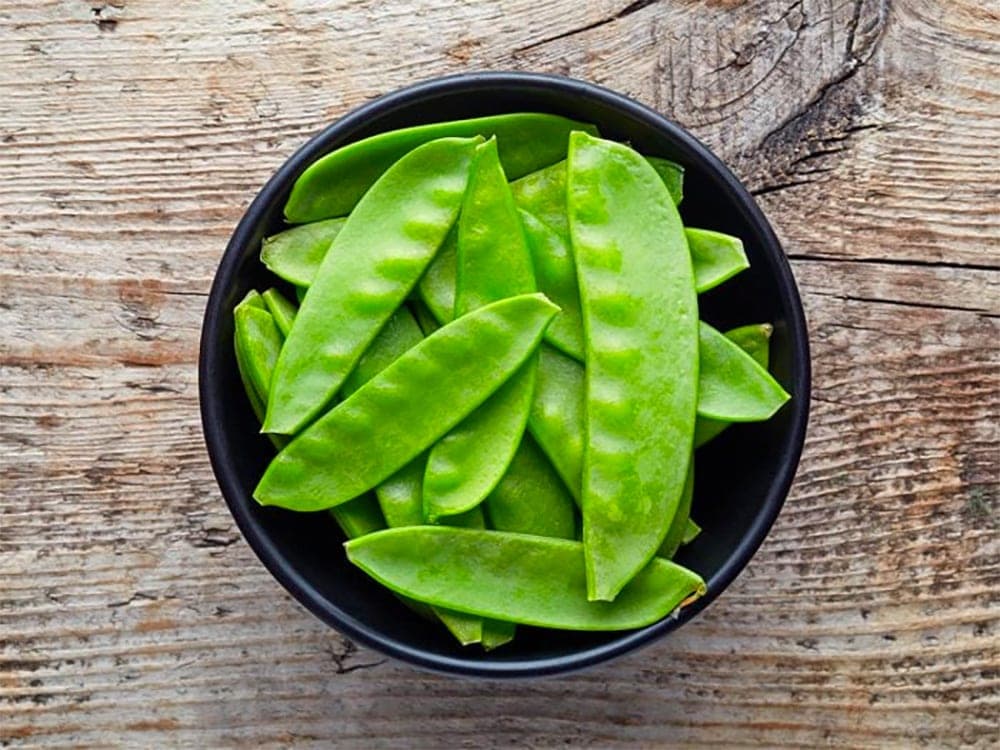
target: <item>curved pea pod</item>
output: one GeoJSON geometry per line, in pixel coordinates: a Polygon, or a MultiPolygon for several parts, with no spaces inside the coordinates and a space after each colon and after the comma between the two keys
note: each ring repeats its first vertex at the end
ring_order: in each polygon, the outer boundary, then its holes
{"type": "MultiPolygon", "coordinates": [[[[725,336],[735,343],[763,368],[767,370],[769,366],[769,343],[773,328],[770,324],[753,324],[736,328],[726,332],[725,336]]],[[[696,424],[694,442],[696,448],[707,443],[730,426],[732,422],[699,416],[696,424]]]]}
{"type": "MultiPolygon", "coordinates": [[[[244,365],[254,374],[243,381],[249,396],[252,392],[260,404],[266,403],[271,376],[278,352],[283,342],[283,335],[265,306],[266,294],[262,297],[253,290],[234,311],[236,337],[237,359],[242,373],[244,365]]],[[[385,521],[374,497],[365,494],[331,510],[331,514],[348,538],[359,536],[385,527],[385,521]]],[[[288,442],[283,436],[270,435],[272,441],[279,450],[288,442]]],[[[263,416],[263,405],[257,417],[263,416]]]]}
{"type": "Polygon", "coordinates": [[[295,318],[297,311],[297,307],[283,296],[277,289],[271,288],[262,293],[262,298],[276,325],[281,333],[282,337],[287,337],[295,318]]]}
{"type": "Polygon", "coordinates": [[[709,230],[693,228],[685,228],[686,235],[694,269],[696,290],[701,293],[717,286],[749,267],[749,262],[745,254],[742,241],[734,236],[709,230]]]}
{"type": "Polygon", "coordinates": [[[264,239],[261,251],[261,262],[275,275],[298,287],[308,287],[312,282],[316,272],[332,243],[346,222],[346,216],[297,226],[264,239]]]}
{"type": "Polygon", "coordinates": [[[545,328],[558,309],[541,294],[518,296],[488,305],[458,319],[429,336],[297,436],[270,464],[253,494],[259,503],[305,511],[327,509],[349,500],[385,480],[438,440],[483,402],[512,375],[535,350],[545,328]],[[480,356],[483,350],[492,353],[488,358],[480,356]]]}
{"type": "Polygon", "coordinates": [[[582,473],[584,446],[584,395],[585,369],[579,362],[544,344],[540,350],[535,390],[528,423],[529,430],[544,452],[576,501],[580,500],[582,492],[582,473]]]}
{"type": "Polygon", "coordinates": [[[698,396],[698,308],[690,256],[681,219],[663,183],[648,162],[627,146],[576,132],[570,136],[567,182],[567,203],[573,250],[577,263],[586,341],[586,407],[582,497],[583,529],[589,599],[611,601],[650,560],[664,539],[681,497],[690,460],[698,396]]]}
{"type": "Polygon", "coordinates": [[[660,558],[653,559],[636,574],[613,602],[588,601],[583,546],[580,542],[507,532],[466,530],[433,526],[385,530],[345,543],[348,559],[375,579],[398,593],[439,606],[515,623],[568,630],[620,630],[638,628],[660,620],[680,606],[704,594],[706,585],[697,573],[660,558]]]}
{"type": "Polygon", "coordinates": [[[647,162],[652,166],[666,187],[675,205],[679,206],[683,198],[684,167],[672,161],[658,157],[646,157],[647,162]]]}
{"type": "Polygon", "coordinates": [[[270,372],[281,345],[280,332],[277,338],[277,348],[273,346],[270,328],[274,327],[260,294],[255,290],[250,290],[244,298],[234,309],[234,349],[238,369],[246,394],[258,421],[262,421],[266,406],[266,400],[261,397],[262,392],[266,394],[266,388],[269,384],[270,372]],[[266,314],[264,316],[248,313],[251,308],[266,314]],[[262,374],[264,370],[268,371],[266,376],[262,374]],[[271,361],[270,367],[266,364],[271,361]]]}
{"type": "Polygon", "coordinates": [[[267,432],[294,434],[323,410],[391,314],[401,305],[426,268],[454,222],[464,193],[476,141],[471,139],[442,139],[423,144],[399,160],[373,185],[349,217],[324,258],[299,309],[295,323],[277,361],[264,427],[267,432]]]}
{"type": "Polygon", "coordinates": [[[574,501],[549,462],[530,435],[526,434],[513,459],[507,473],[484,503],[486,513],[494,529],[505,531],[568,539],[576,539],[576,518],[574,501]]]}
{"type": "MultiPolygon", "coordinates": [[[[436,444],[429,453],[423,487],[425,516],[431,521],[468,510],[484,500],[505,474],[524,433],[534,388],[536,357],[532,356],[487,400],[436,444]]],[[[495,301],[535,291],[534,272],[518,214],[498,156],[496,140],[492,139],[478,147],[458,224],[455,314],[461,316],[495,301]]]]}
{"type": "Polygon", "coordinates": [[[570,248],[565,238],[529,212],[520,209],[520,215],[531,256],[539,289],[561,308],[561,312],[553,321],[546,332],[546,341],[562,351],[582,361],[584,354],[583,327],[581,316],[579,293],[575,264],[570,248]]]}
{"type": "Polygon", "coordinates": [[[791,397],[770,374],[736,343],[702,321],[699,326],[699,352],[704,375],[699,381],[698,412],[701,416],[733,422],[763,421],[768,419],[791,397]]]}
{"type": "Polygon", "coordinates": [[[430,141],[447,137],[496,137],[504,170],[511,180],[565,158],[568,134],[574,129],[597,133],[595,126],[552,115],[539,113],[514,113],[502,115],[436,123],[385,132],[341,147],[315,162],[296,180],[284,210],[286,219],[294,224],[349,214],[370,188],[388,168],[410,151],[430,141]]]}

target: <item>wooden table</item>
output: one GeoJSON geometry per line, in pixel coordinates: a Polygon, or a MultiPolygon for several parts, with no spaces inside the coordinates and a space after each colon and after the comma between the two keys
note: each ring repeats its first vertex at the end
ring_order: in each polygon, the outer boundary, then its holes
{"type": "Polygon", "coordinates": [[[0,3],[0,735],[0,746],[326,746],[334,739],[348,746],[995,747],[1000,740],[1000,551],[997,496],[1000,449],[1000,202],[996,178],[1000,156],[1000,5],[982,0],[648,0],[453,2],[71,0],[0,3]],[[261,184],[309,134],[369,98],[424,77],[474,69],[519,69],[565,73],[627,92],[688,126],[751,186],[783,241],[805,298],[814,349],[814,414],[796,485],[772,533],[746,572],[708,611],[673,637],[619,662],[572,677],[517,684],[476,683],[429,676],[357,647],[317,621],[287,596],[244,544],[219,495],[202,443],[196,384],[197,345],[206,292],[231,229],[261,184]]]}

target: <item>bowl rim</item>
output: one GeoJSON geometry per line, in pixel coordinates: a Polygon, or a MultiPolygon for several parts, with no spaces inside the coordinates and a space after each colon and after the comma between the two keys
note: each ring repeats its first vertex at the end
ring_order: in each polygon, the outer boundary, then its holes
{"type": "Polygon", "coordinates": [[[811,365],[805,316],[790,265],[773,230],[750,193],[720,159],[685,129],[661,114],[631,98],[597,84],[552,74],[520,72],[473,72],[448,75],[418,82],[371,100],[328,125],[297,149],[263,186],[238,223],[219,263],[206,304],[199,351],[199,399],[204,436],[211,464],[226,503],[245,539],[266,568],[295,599],[328,625],[371,648],[418,667],[443,674],[487,678],[523,678],[566,673],[597,665],[649,644],[694,618],[717,598],[744,569],[765,538],[782,507],[797,470],[808,423],[811,386],[811,365]],[[269,206],[307,165],[337,146],[350,141],[352,134],[373,117],[380,117],[425,98],[481,89],[554,89],[609,106],[662,132],[701,163],[709,177],[728,192],[736,207],[761,240],[761,251],[771,259],[787,316],[792,355],[792,370],[791,431],[778,458],[778,467],[763,504],[750,527],[716,573],[706,581],[707,593],[678,613],[636,631],[626,631],[609,642],[566,655],[536,659],[489,661],[431,653],[388,637],[326,600],[285,558],[260,521],[252,515],[228,456],[228,439],[212,384],[216,379],[213,363],[223,317],[225,292],[241,262],[241,257],[269,206]]]}

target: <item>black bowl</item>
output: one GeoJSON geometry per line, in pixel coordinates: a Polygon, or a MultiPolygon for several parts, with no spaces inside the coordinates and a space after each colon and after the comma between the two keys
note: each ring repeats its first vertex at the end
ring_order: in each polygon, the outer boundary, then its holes
{"type": "Polygon", "coordinates": [[[411,86],[368,103],[335,122],[297,151],[265,185],[238,225],[225,252],[210,293],[202,333],[199,377],[203,425],[211,462],[228,505],[247,541],[278,581],[319,618],[352,638],[394,657],[438,672],[489,677],[522,677],[561,673],[605,661],[648,643],[690,621],[735,579],[765,538],[783,503],[797,467],[805,435],[810,394],[810,362],[804,314],[790,268],[772,229],[746,189],[712,153],[678,125],[629,98],[588,83],[554,76],[514,73],[478,73],[446,77],[411,86]],[[705,530],[692,544],[683,547],[677,561],[699,572],[707,581],[707,595],[675,616],[634,632],[577,633],[521,627],[514,642],[487,654],[478,647],[460,647],[440,624],[421,621],[388,592],[347,561],[341,547],[342,536],[328,514],[302,514],[258,506],[250,495],[274,450],[260,434],[241,385],[233,352],[233,306],[252,288],[262,289],[275,283],[257,259],[262,238],[283,228],[282,209],[294,181],[311,162],[340,145],[383,131],[416,124],[514,111],[544,111],[598,124],[603,137],[629,142],[643,154],[666,157],[685,165],[685,197],[680,209],[686,224],[728,232],[743,238],[752,268],[700,298],[702,317],[721,329],[754,322],[773,322],[772,371],[793,397],[770,422],[735,426],[697,453],[696,493],[692,514],[705,530]]]}

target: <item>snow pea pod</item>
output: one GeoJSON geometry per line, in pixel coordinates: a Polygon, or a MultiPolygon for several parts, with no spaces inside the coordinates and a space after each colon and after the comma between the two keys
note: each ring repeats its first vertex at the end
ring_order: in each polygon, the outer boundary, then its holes
{"type": "Polygon", "coordinates": [[[287,337],[297,312],[297,307],[283,296],[277,289],[271,288],[262,293],[262,298],[274,321],[281,333],[282,337],[287,337]]]}
{"type": "Polygon", "coordinates": [[[425,143],[399,160],[372,186],[350,216],[327,253],[301,305],[296,321],[277,361],[264,427],[265,431],[292,435],[320,413],[353,369],[363,352],[423,273],[454,222],[466,187],[476,140],[447,138],[425,143]]]}
{"type": "Polygon", "coordinates": [[[445,240],[438,252],[418,284],[419,297],[425,304],[440,324],[449,323],[454,317],[457,276],[457,223],[445,240]]]}
{"type": "MultiPolygon", "coordinates": [[[[252,308],[266,312],[266,308],[260,295],[256,290],[251,290],[234,309],[234,347],[238,370],[246,394],[258,421],[263,421],[267,401],[262,400],[259,387],[255,381],[263,380],[259,373],[251,376],[251,370],[261,370],[261,363],[252,360],[251,351],[256,345],[257,337],[253,330],[263,319],[258,316],[248,314],[245,310],[252,308]]],[[[267,357],[271,346],[260,351],[261,355],[267,357]]]]}
{"type": "Polygon", "coordinates": [[[267,238],[262,242],[261,261],[272,273],[298,287],[308,287],[312,282],[315,274],[333,241],[346,222],[346,218],[337,218],[297,226],[267,238]]]}
{"type": "Polygon", "coordinates": [[[583,327],[580,309],[579,291],[574,260],[569,246],[565,238],[528,212],[520,209],[520,215],[535,271],[539,289],[561,307],[561,312],[553,321],[546,333],[546,341],[562,351],[582,361],[584,354],[583,327]]]}
{"type": "Polygon", "coordinates": [[[412,150],[430,141],[447,137],[497,137],[501,161],[509,178],[514,179],[565,158],[569,131],[578,130],[597,133],[595,126],[552,115],[537,113],[514,113],[502,115],[437,123],[384,132],[339,148],[311,164],[296,181],[283,211],[289,223],[301,223],[348,215],[385,171],[412,150]]]}
{"type": "Polygon", "coordinates": [[[583,365],[553,348],[542,345],[540,352],[535,391],[528,422],[529,430],[549,459],[575,500],[579,502],[582,492],[582,471],[584,447],[585,370],[583,365]]]}
{"type": "Polygon", "coordinates": [[[458,319],[429,336],[297,436],[270,464],[253,494],[259,503],[306,511],[335,507],[382,482],[439,439],[483,402],[512,375],[535,350],[545,328],[558,309],[541,294],[515,296],[483,307],[458,319]],[[480,356],[483,351],[491,352],[489,357],[480,356]]]}
{"type": "Polygon", "coordinates": [[[530,435],[526,433],[511,463],[510,469],[484,503],[487,515],[493,528],[502,531],[535,534],[542,536],[571,539],[576,539],[576,522],[574,501],[549,462],[530,435]]]}
{"type": "MultiPolygon", "coordinates": [[[[748,354],[763,368],[767,370],[769,366],[769,343],[773,328],[770,324],[753,324],[736,328],[726,332],[725,336],[735,343],[748,354]]],[[[696,448],[706,444],[732,424],[730,421],[718,420],[700,416],[696,423],[694,442],[696,448]]]]}
{"type": "Polygon", "coordinates": [[[657,556],[667,559],[672,559],[681,545],[688,523],[693,498],[694,464],[690,461],[682,494],[673,519],[666,535],[657,552],[657,556]]]}
{"type": "MultiPolygon", "coordinates": [[[[431,521],[468,510],[483,501],[502,478],[521,441],[532,399],[537,358],[533,355],[488,399],[435,445],[429,453],[423,487],[425,516],[431,521]]],[[[455,313],[459,317],[494,301],[536,291],[534,273],[518,215],[498,156],[496,140],[492,139],[478,147],[459,219],[455,313]]]]}
{"type": "Polygon", "coordinates": [[[580,542],[507,532],[466,530],[433,526],[385,530],[345,543],[346,554],[353,563],[390,589],[421,601],[510,622],[573,630],[618,630],[638,628],[658,621],[680,606],[705,593],[705,585],[699,574],[660,558],[653,559],[623,588],[614,602],[588,601],[583,546],[580,542]]]}
{"type": "Polygon", "coordinates": [[[699,327],[699,354],[705,373],[711,376],[700,378],[698,396],[698,411],[701,416],[733,422],[763,421],[770,418],[790,397],[777,381],[736,343],[702,321],[699,327]]]}
{"type": "Polygon", "coordinates": [[[695,272],[696,290],[701,293],[717,286],[749,267],[749,262],[745,254],[742,241],[734,236],[714,231],[689,227],[685,230],[695,272]]]}
{"type": "MultiPolygon", "coordinates": [[[[262,404],[267,402],[269,384],[278,352],[283,342],[283,335],[265,306],[265,298],[252,290],[234,312],[237,359],[242,371],[241,358],[253,375],[244,380],[244,387],[262,404]]],[[[330,513],[349,539],[386,527],[385,521],[374,497],[367,494],[332,509],[330,513]]],[[[272,441],[279,450],[288,442],[284,436],[270,435],[272,441]]],[[[258,420],[264,415],[262,405],[258,420]]]]}
{"type": "Polygon", "coordinates": [[[576,132],[570,136],[567,176],[567,213],[580,286],[586,345],[586,401],[582,504],[588,599],[612,601],[632,578],[650,561],[666,534],[682,494],[690,458],[698,398],[698,307],[691,259],[679,214],[661,180],[649,163],[628,146],[576,132]]]}
{"type": "Polygon", "coordinates": [[[680,165],[669,160],[658,157],[646,157],[647,160],[657,173],[666,187],[675,205],[679,206],[683,198],[683,194],[684,168],[680,165]]]}
{"type": "MultiPolygon", "coordinates": [[[[580,499],[584,444],[584,394],[585,368],[579,362],[552,348],[543,346],[541,350],[534,399],[529,420],[529,429],[575,498],[580,499]]],[[[767,358],[767,342],[771,329],[766,323],[736,329],[726,334],[744,353],[727,348],[723,353],[728,358],[752,357],[766,370],[767,358]]],[[[724,394],[728,388],[739,389],[741,384],[730,377],[727,381],[717,374],[717,364],[708,359],[699,367],[699,389],[706,388],[724,394]]],[[[702,415],[699,398],[699,413],[696,421],[694,445],[698,447],[713,438],[734,420],[713,419],[702,415]]],[[[750,366],[745,363],[722,364],[722,370],[746,371],[750,366]]]]}

